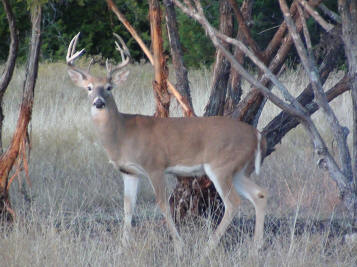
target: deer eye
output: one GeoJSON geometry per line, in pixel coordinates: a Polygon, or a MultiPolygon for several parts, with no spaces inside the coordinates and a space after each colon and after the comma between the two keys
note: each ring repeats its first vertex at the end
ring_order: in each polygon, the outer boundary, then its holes
{"type": "Polygon", "coordinates": [[[88,91],[92,91],[92,88],[93,87],[89,86],[87,87],[88,91]]]}
{"type": "Polygon", "coordinates": [[[112,86],[110,85],[108,85],[107,88],[108,91],[111,91],[112,90],[112,86]]]}

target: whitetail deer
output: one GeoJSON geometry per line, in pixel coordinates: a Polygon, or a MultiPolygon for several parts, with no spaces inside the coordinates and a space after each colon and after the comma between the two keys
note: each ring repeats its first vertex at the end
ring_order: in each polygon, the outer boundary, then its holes
{"type": "Polygon", "coordinates": [[[256,220],[254,240],[261,243],[263,236],[264,221],[267,198],[267,192],[247,178],[254,170],[258,175],[266,147],[266,141],[256,129],[245,123],[226,117],[159,118],[148,116],[126,114],[119,112],[111,92],[112,87],[118,85],[126,79],[130,71],[118,71],[129,63],[129,54],[124,42],[118,36],[121,46],[116,42],[117,49],[121,54],[123,62],[113,69],[107,60],[107,77],[98,78],[74,66],[74,61],[85,51],[74,52],[79,35],[78,33],[72,40],[69,46],[67,56],[68,72],[71,79],[76,85],[87,90],[91,106],[91,115],[97,130],[98,136],[111,161],[119,170],[124,179],[124,238],[128,240],[133,211],[135,207],[139,178],[146,177],[150,180],[156,196],[156,200],[166,219],[168,227],[176,244],[182,246],[182,241],[177,231],[171,215],[166,194],[166,186],[165,175],[170,174],[181,176],[198,176],[206,174],[212,181],[223,201],[225,206],[224,217],[209,242],[211,248],[217,244],[236,213],[240,200],[238,193],[245,197],[254,205],[256,213],[256,220]]]}

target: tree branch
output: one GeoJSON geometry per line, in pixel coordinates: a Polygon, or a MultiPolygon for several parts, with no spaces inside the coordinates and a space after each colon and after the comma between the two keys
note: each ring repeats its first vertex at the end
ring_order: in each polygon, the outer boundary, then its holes
{"type": "MultiPolygon", "coordinates": [[[[351,159],[347,144],[348,129],[340,125],[336,116],[332,109],[328,103],[327,98],[323,90],[322,86],[314,59],[312,53],[307,54],[300,37],[298,34],[285,0],[279,0],[280,5],[286,22],[290,33],[293,39],[298,53],[306,72],[309,76],[310,81],[315,94],[316,100],[318,104],[322,109],[324,113],[336,140],[338,144],[338,146],[340,161],[342,167],[342,171],[348,179],[352,179],[352,172],[351,159]]],[[[303,15],[301,18],[303,22],[305,19],[303,15]]],[[[304,39],[310,39],[307,35],[304,39]]],[[[307,34],[309,32],[304,32],[307,34]]]]}
{"type": "MultiPolygon", "coordinates": [[[[268,145],[267,151],[267,155],[271,154],[275,150],[275,146],[280,143],[283,137],[291,130],[300,124],[300,123],[296,118],[291,116],[283,110],[282,112],[278,115],[266,125],[262,132],[266,136],[268,145]]],[[[320,107],[314,102],[312,102],[314,98],[314,92],[310,84],[296,99],[306,108],[310,115],[316,112],[320,107]]],[[[330,102],[337,97],[344,93],[350,89],[349,85],[350,79],[345,75],[338,83],[326,92],[327,100],[330,102]]]]}
{"type": "MultiPolygon", "coordinates": [[[[127,29],[133,37],[136,40],[143,51],[148,58],[151,64],[154,65],[154,62],[153,57],[150,51],[138,34],[135,29],[131,26],[129,22],[125,17],[119,10],[115,4],[112,0],[106,0],[108,5],[108,6],[123,24],[127,29]]],[[[167,80],[168,88],[169,90],[174,96],[180,104],[186,114],[192,114],[194,117],[195,115],[194,111],[191,108],[188,102],[175,88],[169,80],[167,80]]]]}
{"type": "Polygon", "coordinates": [[[305,0],[298,0],[299,2],[304,8],[315,20],[317,22],[321,25],[321,27],[325,29],[327,32],[333,29],[334,25],[331,24],[326,21],[320,16],[318,12],[311,7],[305,0]]]}
{"type": "Polygon", "coordinates": [[[246,40],[248,45],[258,57],[258,58],[264,62],[264,56],[261,52],[258,46],[255,41],[252,37],[250,33],[250,30],[245,22],[244,18],[235,0],[229,0],[229,2],[233,10],[238,22],[239,26],[239,28],[242,32],[246,40]]]}
{"type": "Polygon", "coordinates": [[[322,12],[331,19],[337,23],[341,24],[341,17],[336,13],[327,8],[328,7],[322,3],[318,5],[319,9],[321,9],[322,12]]]}
{"type": "MultiPolygon", "coordinates": [[[[209,23],[205,17],[202,9],[199,0],[194,0],[195,8],[190,9],[178,0],[174,0],[175,4],[185,13],[193,18],[201,24],[206,31],[213,43],[217,48],[221,49],[223,53],[231,63],[232,66],[249,82],[258,88],[262,94],[263,94],[276,105],[293,116],[296,116],[305,127],[310,134],[314,143],[315,150],[320,158],[319,162],[319,166],[326,165],[332,177],[336,182],[341,192],[345,191],[347,183],[346,178],[339,168],[334,159],[329,152],[324,141],[318,131],[308,114],[304,112],[305,108],[300,105],[289,93],[284,86],[279,83],[276,78],[272,76],[270,72],[253,54],[241,43],[235,40],[236,45],[245,52],[247,56],[262,69],[267,76],[272,78],[272,81],[289,101],[292,101],[290,105],[286,103],[264,86],[247,72],[235,59],[233,55],[226,50],[217,37],[221,34],[215,30],[209,23]]],[[[229,37],[225,36],[223,37],[226,39],[229,37]]]]}

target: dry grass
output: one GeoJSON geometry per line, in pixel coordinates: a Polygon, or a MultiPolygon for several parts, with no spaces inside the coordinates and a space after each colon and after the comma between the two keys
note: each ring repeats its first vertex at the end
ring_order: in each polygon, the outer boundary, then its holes
{"type": "MultiPolygon", "coordinates": [[[[296,228],[295,218],[314,220],[320,219],[345,218],[345,210],[339,201],[336,187],[327,175],[316,168],[315,159],[308,137],[300,127],[290,133],[277,148],[277,152],[264,161],[261,178],[252,177],[261,185],[267,188],[270,193],[268,212],[269,216],[286,218],[289,231],[275,235],[270,230],[266,232],[267,243],[264,250],[256,252],[247,234],[241,233],[238,227],[232,227],[216,250],[205,261],[199,257],[211,230],[210,221],[188,222],[181,230],[185,243],[183,257],[177,256],[159,211],[155,206],[153,193],[147,181],[142,181],[135,218],[135,239],[129,248],[121,245],[121,224],[123,216],[122,199],[122,181],[118,174],[108,162],[106,155],[95,139],[89,115],[89,107],[85,92],[73,86],[68,79],[64,64],[40,65],[31,131],[32,147],[30,169],[31,188],[25,185],[22,179],[12,185],[11,192],[12,202],[17,214],[17,220],[11,231],[3,231],[0,235],[0,266],[189,266],[193,265],[232,266],[351,266],[357,263],[357,247],[344,244],[342,236],[337,235],[330,239],[329,229],[316,233],[304,231],[297,236],[289,234],[296,228]]],[[[155,108],[151,89],[152,71],[149,65],[131,66],[130,80],[114,92],[120,111],[131,113],[152,114],[155,108]]],[[[15,126],[22,89],[24,71],[21,67],[16,72],[5,98],[5,115],[4,140],[8,143],[15,126]]],[[[191,71],[190,78],[195,110],[201,115],[208,98],[211,74],[209,70],[191,71]]],[[[307,78],[300,69],[284,73],[282,79],[295,94],[299,93],[307,82],[307,78]]],[[[344,125],[351,126],[349,94],[345,94],[333,104],[344,125]]],[[[260,129],[277,113],[278,109],[268,104],[259,125],[260,129]]],[[[254,208],[244,199],[238,218],[251,218],[254,208]]],[[[330,145],[334,144],[322,117],[319,113],[315,118],[319,124],[330,145]]],[[[341,77],[341,73],[334,73],[328,82],[331,86],[341,77]]],[[[173,103],[172,114],[180,115],[180,108],[173,103]]],[[[96,67],[93,72],[101,72],[96,67]]]]}

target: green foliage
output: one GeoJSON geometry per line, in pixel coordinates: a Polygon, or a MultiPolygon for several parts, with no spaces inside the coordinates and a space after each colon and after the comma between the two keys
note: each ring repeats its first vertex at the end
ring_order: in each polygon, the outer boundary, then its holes
{"type": "MultiPolygon", "coordinates": [[[[10,0],[16,19],[20,41],[18,62],[23,64],[26,60],[31,29],[30,18],[30,8],[33,3],[43,4],[43,19],[41,60],[50,61],[63,61],[69,42],[78,31],[82,32],[78,48],[85,48],[88,56],[100,55],[104,58],[113,58],[117,61],[120,60],[120,55],[114,48],[113,32],[120,34],[127,44],[134,60],[138,61],[145,56],[135,41],[113,13],[109,10],[105,1],[81,0],[10,0]]],[[[184,60],[187,66],[196,68],[202,65],[209,65],[213,63],[215,54],[215,49],[200,25],[177,9],[177,18],[180,38],[184,51],[184,60]]],[[[264,49],[283,20],[278,1],[268,0],[256,0],[253,7],[252,24],[252,35],[262,50],[264,49]]],[[[150,28],[148,20],[148,0],[115,0],[117,6],[140,35],[146,44],[150,47],[150,28]]],[[[0,5],[0,62],[6,60],[10,41],[7,19],[2,5],[0,5]]],[[[219,23],[219,0],[201,0],[207,18],[216,28],[219,23]]],[[[310,18],[308,24],[314,43],[318,42],[321,28],[310,18]]],[[[327,0],[323,3],[333,10],[337,9],[336,0],[327,0]]],[[[170,52],[167,37],[164,37],[164,45],[167,55],[170,52]]],[[[163,30],[166,31],[163,18],[163,30]]],[[[237,0],[240,5],[243,0],[237,0]]]]}
{"type": "MultiPolygon", "coordinates": [[[[80,44],[77,46],[86,49],[87,54],[92,55],[101,55],[105,58],[111,58],[120,59],[120,55],[115,51],[114,46],[113,32],[120,34],[126,42],[133,56],[136,60],[144,56],[143,55],[136,43],[118,20],[114,14],[109,10],[105,1],[98,1],[83,0],[79,1],[70,1],[59,4],[47,5],[45,9],[46,17],[44,21],[43,48],[43,58],[50,60],[62,60],[70,40],[77,32],[81,32],[80,44]]],[[[147,1],[116,1],[122,12],[126,15],[128,20],[132,22],[133,27],[136,28],[143,38],[146,43],[150,41],[149,35],[141,33],[149,33],[149,26],[147,22],[147,14],[148,6],[147,1]]]]}
{"type": "MultiPolygon", "coordinates": [[[[30,35],[31,24],[30,19],[30,15],[28,7],[26,1],[19,1],[11,0],[10,3],[12,6],[13,13],[15,17],[18,31],[19,35],[19,45],[18,60],[21,64],[26,60],[26,56],[28,48],[28,43],[30,35]]],[[[0,61],[6,60],[8,54],[8,50],[10,41],[10,36],[7,18],[2,5],[0,5],[0,61]]]]}
{"type": "MultiPolygon", "coordinates": [[[[201,25],[194,21],[186,15],[181,12],[182,11],[177,10],[177,19],[179,31],[180,41],[183,47],[184,61],[188,66],[193,67],[199,67],[202,65],[209,65],[213,63],[215,53],[215,49],[210,39],[206,35],[201,25]]],[[[207,17],[213,25],[217,27],[218,23],[219,15],[219,1],[202,1],[204,10],[207,17]]]]}

